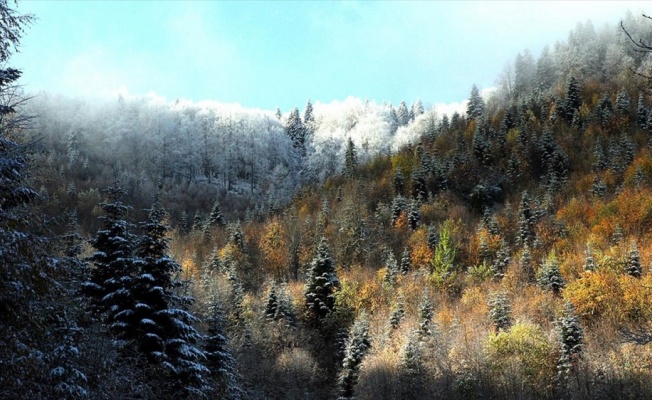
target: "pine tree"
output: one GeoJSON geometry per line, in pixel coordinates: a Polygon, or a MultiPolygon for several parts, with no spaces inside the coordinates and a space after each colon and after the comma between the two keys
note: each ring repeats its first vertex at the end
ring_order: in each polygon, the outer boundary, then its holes
{"type": "Polygon", "coordinates": [[[354,389],[359,377],[359,370],[363,359],[371,346],[368,329],[369,325],[366,315],[362,314],[355,322],[349,333],[345,348],[344,358],[342,364],[342,369],[338,378],[339,394],[339,400],[354,399],[354,389]]]}
{"type": "Polygon", "coordinates": [[[425,112],[422,101],[418,98],[416,102],[412,104],[411,109],[412,120],[425,113],[425,112]]]}
{"type": "Polygon", "coordinates": [[[431,225],[428,228],[427,243],[428,247],[431,251],[435,250],[438,244],[439,240],[439,233],[436,227],[431,225]]]}
{"type": "Polygon", "coordinates": [[[467,117],[470,119],[476,119],[480,117],[484,114],[485,105],[484,100],[480,94],[478,87],[474,84],[472,88],[470,97],[467,104],[467,117]]]}
{"type": "Polygon", "coordinates": [[[428,198],[427,186],[426,181],[426,173],[420,168],[418,168],[413,171],[411,178],[412,184],[412,198],[420,202],[426,202],[428,198]]]}
{"type": "Polygon", "coordinates": [[[391,220],[392,226],[396,224],[397,220],[400,218],[401,214],[407,210],[407,203],[405,198],[401,196],[397,196],[392,200],[391,211],[391,220]]]}
{"type": "Polygon", "coordinates": [[[640,278],[642,274],[642,270],[641,266],[640,255],[636,243],[632,241],[630,248],[627,259],[625,262],[625,272],[629,275],[635,278],[640,278]]]}
{"type": "Polygon", "coordinates": [[[332,258],[325,238],[322,238],[318,246],[316,254],[312,261],[311,265],[308,272],[308,277],[305,294],[305,301],[306,309],[312,319],[321,320],[334,311],[335,305],[335,297],[334,292],[339,286],[339,282],[335,270],[335,266],[332,258]]]}
{"type": "Polygon", "coordinates": [[[511,326],[511,305],[506,293],[504,292],[501,292],[492,294],[490,297],[487,304],[489,308],[489,316],[494,324],[495,332],[497,333],[502,330],[505,331],[511,326]]]}

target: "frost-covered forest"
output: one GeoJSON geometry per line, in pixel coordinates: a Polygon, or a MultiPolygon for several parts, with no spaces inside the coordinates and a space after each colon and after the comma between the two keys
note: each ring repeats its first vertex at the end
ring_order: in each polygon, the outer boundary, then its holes
{"type": "Polygon", "coordinates": [[[169,101],[153,96],[96,100],[22,92],[20,66],[13,67],[11,57],[35,20],[0,2],[0,399],[70,399],[405,399],[438,398],[636,399],[652,397],[652,77],[652,20],[645,16],[625,15],[621,25],[595,29],[590,22],[578,24],[568,37],[535,55],[524,49],[496,78],[496,88],[485,95],[471,81],[465,109],[448,116],[417,100],[392,105],[352,98],[328,104],[309,100],[290,110],[255,110],[214,102],[169,101]]]}

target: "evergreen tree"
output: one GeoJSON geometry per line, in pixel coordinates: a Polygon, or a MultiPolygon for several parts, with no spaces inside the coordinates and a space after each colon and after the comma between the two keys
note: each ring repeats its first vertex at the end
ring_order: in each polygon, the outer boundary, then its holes
{"type": "Polygon", "coordinates": [[[395,196],[400,196],[404,195],[405,184],[405,180],[403,175],[400,170],[397,170],[394,176],[393,182],[393,186],[395,191],[395,196]]]}
{"type": "Polygon", "coordinates": [[[590,245],[588,247],[587,245],[586,253],[585,262],[583,266],[583,270],[589,272],[595,271],[596,267],[596,264],[593,255],[592,249],[590,245]]]}
{"type": "Polygon", "coordinates": [[[507,243],[504,238],[501,241],[501,245],[496,255],[496,258],[492,266],[492,271],[495,279],[502,279],[509,264],[511,260],[509,248],[507,243]]]}
{"type": "Polygon", "coordinates": [[[405,275],[406,274],[412,269],[412,262],[409,248],[405,247],[401,257],[400,266],[400,270],[401,274],[405,275]]]}
{"type": "Polygon", "coordinates": [[[418,204],[414,201],[412,201],[410,205],[409,212],[408,210],[407,220],[411,230],[414,231],[416,230],[418,226],[421,219],[421,215],[420,213],[418,204]]]}
{"type": "Polygon", "coordinates": [[[305,295],[306,309],[312,319],[320,320],[324,318],[329,314],[334,311],[335,305],[335,299],[334,292],[339,286],[339,282],[335,270],[335,266],[332,258],[325,238],[322,238],[318,246],[316,254],[312,261],[311,265],[308,272],[308,277],[305,295]]]}
{"type": "Polygon", "coordinates": [[[286,131],[288,135],[291,139],[294,147],[302,151],[304,150],[305,132],[305,127],[300,117],[299,113],[298,108],[295,107],[290,113],[286,125],[286,131]]]}
{"type": "Polygon", "coordinates": [[[616,109],[620,115],[628,115],[630,110],[631,104],[630,98],[629,94],[626,89],[622,88],[617,92],[616,103],[616,109]]]}
{"type": "Polygon", "coordinates": [[[282,119],[282,114],[280,108],[277,107],[276,109],[275,116],[280,122],[282,119]]]}
{"type": "Polygon", "coordinates": [[[189,233],[190,229],[188,221],[188,215],[186,211],[184,209],[181,214],[179,221],[178,228],[181,235],[185,235],[189,233]]]}
{"type": "Polygon", "coordinates": [[[346,177],[350,179],[354,177],[356,171],[358,166],[358,162],[357,153],[355,145],[350,137],[347,143],[347,148],[345,154],[345,159],[344,172],[346,177]]]}
{"type": "Polygon", "coordinates": [[[504,292],[500,292],[498,293],[494,293],[489,299],[487,304],[489,308],[489,316],[494,324],[495,332],[497,333],[501,330],[506,331],[511,325],[511,305],[506,293],[504,292]]]}
{"type": "Polygon", "coordinates": [[[245,398],[245,394],[238,382],[238,375],[236,367],[236,362],[229,347],[224,318],[216,295],[212,297],[208,305],[209,311],[209,315],[207,319],[207,335],[204,341],[204,348],[206,360],[206,364],[210,371],[212,377],[216,384],[216,393],[218,398],[229,400],[237,400],[245,398]]]}
{"type": "Polygon", "coordinates": [[[244,233],[241,226],[240,221],[235,222],[237,223],[233,223],[228,226],[229,237],[229,241],[239,249],[242,250],[244,249],[245,240],[244,233]]]}
{"type": "Polygon", "coordinates": [[[416,200],[420,202],[425,202],[428,198],[426,178],[424,171],[420,168],[418,168],[413,171],[411,179],[412,183],[412,197],[416,200]]]}
{"type": "Polygon", "coordinates": [[[518,229],[516,241],[518,245],[522,246],[526,245],[531,245],[534,239],[534,227],[536,220],[535,215],[530,206],[530,198],[526,190],[522,195],[519,207],[519,212],[518,229]]]}
{"type": "Polygon", "coordinates": [[[392,288],[395,287],[399,273],[399,267],[392,251],[388,249],[385,263],[386,269],[386,273],[384,279],[385,284],[392,288]]]}
{"type": "Polygon", "coordinates": [[[567,383],[570,372],[572,370],[577,358],[581,357],[584,346],[584,334],[578,318],[570,302],[565,302],[564,311],[562,316],[557,322],[557,328],[559,335],[560,353],[560,357],[557,363],[557,369],[558,373],[557,378],[559,389],[563,390],[567,383]]]}
{"type": "Polygon", "coordinates": [[[484,100],[480,94],[478,87],[474,84],[472,88],[470,97],[467,104],[467,117],[470,119],[476,119],[480,117],[484,114],[485,105],[484,100]]]}
{"type": "Polygon", "coordinates": [[[135,270],[133,255],[136,238],[130,231],[131,225],[124,219],[131,208],[124,204],[121,199],[125,192],[119,185],[119,181],[115,180],[112,186],[105,191],[107,195],[107,201],[99,204],[104,214],[100,218],[104,226],[96,234],[90,243],[96,250],[89,259],[95,265],[91,272],[89,281],[83,283],[84,292],[89,298],[93,308],[97,313],[102,314],[106,313],[105,320],[113,332],[120,338],[124,337],[132,327],[126,325],[125,320],[132,312],[133,302],[130,292],[135,270]]]}
{"type": "Polygon", "coordinates": [[[405,316],[405,312],[404,303],[403,299],[399,299],[396,304],[390,316],[389,325],[391,329],[396,330],[399,326],[405,316]]]}
{"type": "Polygon", "coordinates": [[[428,228],[427,242],[428,248],[432,251],[434,251],[437,247],[439,240],[439,233],[436,227],[431,225],[428,228]]]}
{"type": "Polygon", "coordinates": [[[398,125],[399,127],[404,126],[408,124],[410,120],[410,117],[408,109],[405,102],[401,101],[397,110],[396,113],[398,125]]]}
{"type": "Polygon", "coordinates": [[[339,400],[354,399],[354,389],[358,379],[360,366],[366,354],[371,347],[368,329],[369,325],[366,315],[362,314],[355,322],[349,333],[345,349],[344,358],[342,364],[342,369],[338,378],[339,392],[339,400]]]}
{"type": "Polygon", "coordinates": [[[581,92],[581,88],[579,83],[577,79],[573,76],[571,76],[568,81],[567,88],[566,98],[563,104],[563,111],[567,122],[571,122],[575,113],[580,107],[582,103],[581,92]]]}
{"type": "Polygon", "coordinates": [[[419,326],[419,335],[422,340],[425,340],[425,338],[430,337],[434,333],[433,330],[434,326],[433,325],[432,318],[434,317],[434,313],[432,304],[428,295],[424,294],[421,301],[419,308],[419,315],[420,319],[419,326]]]}
{"type": "Polygon", "coordinates": [[[625,262],[625,272],[629,275],[636,278],[640,278],[642,274],[642,270],[641,266],[640,255],[636,243],[632,241],[630,248],[627,259],[625,262]]]}
{"type": "Polygon", "coordinates": [[[303,120],[306,127],[313,123],[314,123],[313,107],[310,101],[310,99],[308,99],[304,110],[304,116],[303,120]]]}
{"type": "Polygon", "coordinates": [[[132,326],[127,336],[133,336],[141,352],[145,354],[150,362],[160,362],[171,373],[174,388],[180,395],[205,394],[211,390],[207,380],[208,369],[202,364],[206,354],[198,347],[202,337],[192,325],[199,320],[188,310],[194,299],[176,294],[177,289],[185,284],[176,278],[181,271],[181,267],[169,254],[168,234],[170,227],[164,222],[168,215],[157,200],[148,211],[148,220],[140,224],[144,234],[138,243],[136,254],[138,258],[136,262],[138,272],[132,280],[130,291],[135,304],[132,312],[128,319],[132,326]]]}
{"type": "Polygon", "coordinates": [[[639,93],[638,101],[637,106],[637,120],[639,128],[643,130],[648,130],[648,120],[650,115],[650,111],[646,105],[643,93],[639,93]]]}
{"type": "Polygon", "coordinates": [[[529,246],[526,244],[523,248],[521,254],[520,263],[520,267],[526,277],[528,282],[534,282],[535,278],[534,270],[529,246]]]}
{"type": "Polygon", "coordinates": [[[267,300],[264,311],[264,318],[269,321],[276,320],[278,315],[278,311],[279,305],[278,299],[276,291],[276,286],[274,282],[272,282],[269,289],[268,294],[267,300]]]}
{"type": "Polygon", "coordinates": [[[407,203],[404,197],[400,196],[396,196],[392,201],[391,210],[391,222],[393,226],[400,217],[402,213],[404,213],[407,209],[407,203]]]}
{"type": "Polygon", "coordinates": [[[411,108],[412,120],[425,113],[424,109],[423,104],[419,98],[415,103],[412,104],[411,108]]]}
{"type": "Polygon", "coordinates": [[[551,253],[541,267],[538,276],[538,281],[540,286],[544,289],[552,291],[555,296],[559,296],[561,291],[564,287],[565,283],[559,269],[559,264],[553,251],[551,253]]]}
{"type": "Polygon", "coordinates": [[[208,223],[207,225],[214,226],[222,226],[226,225],[226,223],[221,211],[221,208],[218,200],[216,200],[209,216],[208,223]]]}

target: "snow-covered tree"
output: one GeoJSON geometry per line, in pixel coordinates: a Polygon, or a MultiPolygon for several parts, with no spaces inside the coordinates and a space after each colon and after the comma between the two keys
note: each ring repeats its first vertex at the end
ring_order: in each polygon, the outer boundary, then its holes
{"type": "Polygon", "coordinates": [[[317,248],[317,251],[309,269],[307,283],[305,293],[305,301],[306,309],[310,317],[317,320],[321,320],[335,310],[335,291],[339,286],[339,281],[335,271],[334,261],[331,257],[329,248],[325,238],[322,238],[317,248]]]}
{"type": "Polygon", "coordinates": [[[473,84],[470,97],[467,104],[467,117],[470,119],[475,119],[480,117],[484,114],[485,104],[483,99],[477,86],[473,84]]]}
{"type": "Polygon", "coordinates": [[[369,335],[369,324],[366,315],[362,314],[355,322],[349,333],[345,348],[344,359],[342,363],[342,369],[338,378],[339,392],[338,400],[354,399],[354,390],[358,380],[360,367],[365,356],[371,347],[371,343],[369,335]]]}
{"type": "Polygon", "coordinates": [[[506,293],[504,292],[497,293],[494,293],[489,299],[487,304],[489,307],[489,316],[494,326],[496,333],[501,330],[506,331],[511,325],[511,305],[506,293]]]}

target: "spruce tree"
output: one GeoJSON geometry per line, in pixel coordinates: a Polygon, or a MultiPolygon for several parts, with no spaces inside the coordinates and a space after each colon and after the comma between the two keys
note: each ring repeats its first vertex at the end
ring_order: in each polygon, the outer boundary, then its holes
{"type": "Polygon", "coordinates": [[[418,203],[414,201],[412,201],[408,212],[407,218],[408,226],[409,224],[411,230],[414,231],[418,228],[420,220],[421,220],[421,215],[419,209],[418,203]]]}
{"type": "Polygon", "coordinates": [[[595,271],[596,267],[596,264],[593,256],[592,247],[589,245],[586,250],[585,262],[583,266],[583,270],[589,272],[595,271]]]}
{"type": "Polygon", "coordinates": [[[616,109],[620,115],[628,115],[630,110],[631,103],[629,94],[626,89],[622,88],[617,92],[616,103],[616,109]]]}
{"type": "Polygon", "coordinates": [[[132,279],[131,295],[135,303],[133,313],[129,320],[135,322],[128,335],[134,335],[140,351],[145,354],[150,362],[161,363],[170,373],[173,379],[173,386],[177,393],[184,395],[206,394],[211,388],[206,380],[208,369],[202,364],[206,354],[199,348],[201,336],[193,326],[199,320],[188,310],[195,299],[177,294],[177,290],[185,284],[177,279],[182,267],[169,255],[168,235],[170,228],[165,222],[168,215],[157,200],[148,211],[148,220],[140,224],[144,234],[138,243],[136,254],[137,275],[132,279]]]}
{"type": "Polygon", "coordinates": [[[406,274],[412,269],[412,262],[409,247],[405,247],[401,257],[399,271],[400,269],[401,274],[405,275],[406,274]]]}
{"type": "Polygon", "coordinates": [[[216,200],[214,204],[208,219],[208,224],[206,225],[215,226],[222,226],[226,225],[226,223],[221,211],[221,208],[218,200],[216,200]]]}
{"type": "Polygon", "coordinates": [[[504,292],[501,292],[492,294],[490,297],[487,304],[489,307],[489,316],[494,325],[495,331],[497,333],[502,330],[505,331],[511,326],[511,305],[506,293],[504,292]]]}
{"type": "Polygon", "coordinates": [[[650,112],[645,102],[643,93],[639,93],[637,105],[637,119],[638,127],[643,130],[648,130],[648,120],[650,112]]]}
{"type": "Polygon", "coordinates": [[[366,315],[362,314],[355,322],[349,333],[345,348],[344,357],[342,364],[342,369],[338,377],[339,393],[338,399],[342,400],[354,398],[354,389],[358,380],[360,367],[363,359],[371,346],[368,329],[369,325],[366,315]]]}
{"type": "Polygon", "coordinates": [[[519,212],[518,228],[516,240],[517,244],[521,246],[528,245],[532,245],[534,238],[535,213],[532,210],[530,206],[530,198],[526,190],[522,195],[519,207],[519,212]]]}
{"type": "Polygon", "coordinates": [[[484,114],[485,105],[484,100],[480,94],[478,87],[474,84],[472,88],[470,97],[467,104],[467,117],[470,119],[476,119],[480,117],[484,114]]]}
{"type": "Polygon", "coordinates": [[[571,76],[568,81],[567,88],[566,98],[563,104],[563,111],[567,122],[571,122],[575,113],[580,107],[582,103],[581,90],[580,84],[577,79],[573,76],[571,76]]]}
{"type": "Polygon", "coordinates": [[[400,196],[404,195],[405,183],[405,179],[403,175],[400,170],[397,170],[394,175],[393,184],[394,189],[395,193],[396,196],[400,196]]]}
{"type": "Polygon", "coordinates": [[[538,274],[538,283],[543,289],[550,290],[555,296],[559,296],[561,291],[565,287],[565,283],[561,274],[558,261],[554,252],[551,252],[546,260],[541,267],[538,274]]]}
{"type": "Polygon", "coordinates": [[[226,324],[218,301],[217,296],[213,296],[208,304],[207,335],[204,340],[204,349],[206,360],[206,364],[215,383],[216,389],[216,394],[218,398],[228,400],[239,400],[244,398],[245,394],[238,382],[238,374],[235,361],[228,344],[228,339],[226,331],[226,324]]]}
{"type": "Polygon", "coordinates": [[[300,117],[299,113],[298,108],[295,107],[290,113],[286,125],[286,131],[292,142],[294,147],[302,151],[304,150],[305,132],[305,127],[300,117]]]}
{"type": "Polygon", "coordinates": [[[495,261],[492,266],[492,271],[495,279],[503,279],[504,275],[511,260],[509,248],[504,238],[502,238],[500,243],[500,247],[496,255],[495,261]]]}
{"type": "Polygon", "coordinates": [[[403,299],[399,298],[399,299],[394,307],[390,316],[389,324],[390,328],[394,330],[398,328],[404,317],[405,313],[404,303],[403,299]]]}
{"type": "Polygon", "coordinates": [[[334,292],[339,286],[339,281],[336,274],[334,262],[330,255],[330,251],[325,238],[322,237],[308,272],[308,276],[305,294],[305,306],[310,318],[319,321],[335,310],[335,297],[334,292]]]}
{"type": "Polygon", "coordinates": [[[396,284],[399,273],[399,267],[392,251],[388,250],[385,262],[386,270],[384,279],[384,283],[390,287],[390,288],[394,288],[396,284]]]}
{"type": "Polygon", "coordinates": [[[584,346],[584,334],[578,318],[575,313],[573,306],[570,302],[566,302],[564,306],[563,316],[557,322],[557,328],[559,336],[560,352],[560,357],[557,363],[557,369],[558,373],[557,378],[558,389],[564,390],[568,380],[569,375],[577,360],[582,354],[584,346]]]}
{"type": "Polygon", "coordinates": [[[635,278],[640,278],[642,274],[642,270],[641,266],[640,255],[636,243],[632,241],[630,248],[627,258],[625,262],[625,272],[629,275],[635,278]]]}
{"type": "Polygon", "coordinates": [[[119,181],[115,180],[112,186],[105,191],[107,195],[107,201],[99,204],[104,214],[100,217],[103,226],[90,241],[95,250],[90,259],[94,267],[91,271],[89,280],[83,283],[83,291],[89,297],[93,310],[99,314],[104,314],[105,321],[113,332],[121,339],[128,339],[129,331],[132,327],[127,325],[126,319],[133,313],[134,304],[130,292],[133,282],[135,268],[133,254],[136,238],[130,231],[131,225],[124,219],[131,208],[124,204],[121,199],[126,192],[119,186],[119,181]]]}
{"type": "Polygon", "coordinates": [[[405,101],[401,101],[398,108],[396,112],[397,119],[399,127],[404,126],[408,124],[410,120],[410,117],[408,109],[406,105],[405,101]]]}
{"type": "Polygon", "coordinates": [[[350,137],[347,143],[347,148],[345,154],[345,159],[344,172],[346,177],[350,179],[354,177],[356,171],[358,166],[358,162],[357,153],[355,145],[350,137]]]}
{"type": "Polygon", "coordinates": [[[419,315],[420,319],[419,326],[419,335],[422,340],[424,340],[429,337],[434,333],[433,330],[434,328],[432,320],[434,313],[432,304],[428,295],[424,294],[421,301],[419,308],[419,315]]]}
{"type": "Polygon", "coordinates": [[[272,282],[269,289],[263,317],[268,321],[276,320],[278,313],[279,304],[277,295],[276,290],[276,286],[274,282],[272,282]]]}

